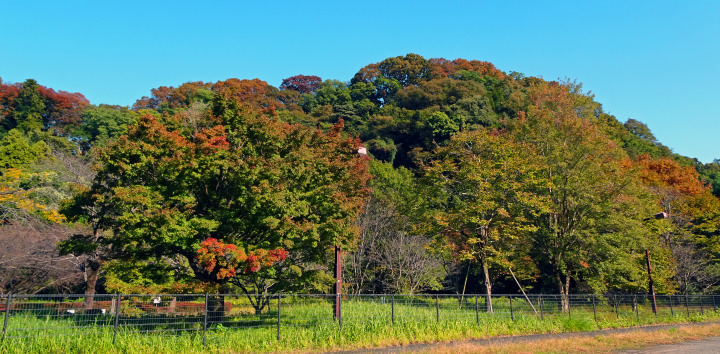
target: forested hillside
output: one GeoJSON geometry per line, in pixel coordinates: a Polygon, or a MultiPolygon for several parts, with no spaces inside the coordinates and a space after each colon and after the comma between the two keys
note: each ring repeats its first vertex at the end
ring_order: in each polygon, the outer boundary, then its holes
{"type": "Polygon", "coordinates": [[[656,139],[644,123],[629,118],[625,123],[604,112],[601,104],[576,81],[557,82],[501,70],[484,61],[432,59],[410,54],[363,66],[349,81],[300,74],[286,79],[276,88],[259,79],[185,83],[177,87],[158,87],[129,107],[90,104],[82,94],[52,90],[30,79],[22,83],[0,83],[0,292],[243,292],[253,299],[256,309],[264,308],[268,292],[329,292],[335,245],[343,251],[346,293],[517,293],[521,291],[541,293],[647,293],[647,253],[650,258],[657,293],[717,293],[720,289],[720,160],[705,165],[690,157],[678,156],[656,139]]]}

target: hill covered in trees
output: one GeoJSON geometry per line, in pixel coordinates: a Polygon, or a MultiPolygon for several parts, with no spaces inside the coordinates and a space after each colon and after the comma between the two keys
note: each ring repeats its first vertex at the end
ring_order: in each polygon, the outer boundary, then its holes
{"type": "Polygon", "coordinates": [[[456,292],[513,293],[524,290],[549,293],[647,292],[646,254],[650,255],[658,293],[717,292],[719,282],[720,165],[677,155],[656,139],[646,125],[631,118],[621,123],[575,81],[558,82],[501,71],[485,61],[428,59],[411,53],[362,67],[349,82],[304,75],[289,77],[277,88],[259,80],[230,79],[213,83],[189,82],[176,87],[158,87],[129,107],[90,104],[82,95],[49,89],[30,79],[21,84],[0,83],[0,240],[13,245],[22,237],[24,247],[6,247],[0,256],[1,292],[112,291],[141,292],[237,291],[247,293],[260,310],[268,292],[325,292],[332,283],[330,267],[334,245],[344,250],[346,291],[356,293],[456,292]],[[356,153],[365,146],[368,157],[356,153]]]}

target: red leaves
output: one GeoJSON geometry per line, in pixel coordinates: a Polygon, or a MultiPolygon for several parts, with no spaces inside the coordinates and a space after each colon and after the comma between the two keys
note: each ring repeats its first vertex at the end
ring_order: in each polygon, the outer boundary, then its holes
{"type": "Polygon", "coordinates": [[[296,75],[289,78],[284,79],[282,83],[279,88],[282,90],[291,90],[296,91],[302,94],[314,92],[319,86],[322,82],[321,78],[317,76],[296,75]]]}
{"type": "MultiPolygon", "coordinates": [[[[80,124],[80,112],[91,103],[81,93],[73,93],[62,91],[56,91],[50,88],[44,86],[38,85],[37,90],[44,104],[44,108],[41,113],[44,124],[48,127],[52,127],[56,133],[63,135],[67,133],[67,131],[80,124]]],[[[0,79],[0,116],[9,116],[13,114],[13,110],[17,108],[15,100],[19,95],[22,85],[18,84],[9,85],[3,83],[0,79]]]]}
{"type": "Polygon", "coordinates": [[[227,150],[230,145],[226,138],[226,132],[224,126],[220,125],[204,130],[195,134],[197,148],[203,153],[213,153],[219,150],[227,150]]]}
{"type": "Polygon", "coordinates": [[[242,274],[256,273],[264,267],[270,267],[287,259],[289,252],[281,248],[271,250],[257,249],[246,254],[243,250],[239,249],[234,244],[226,244],[214,238],[209,238],[201,243],[201,247],[197,251],[196,261],[208,272],[212,273],[216,271],[216,276],[218,280],[237,276],[238,272],[242,274]]]}
{"type": "Polygon", "coordinates": [[[226,149],[229,145],[229,144],[226,139],[225,136],[218,136],[220,137],[215,137],[211,140],[209,145],[215,147],[222,149],[226,149]]]}

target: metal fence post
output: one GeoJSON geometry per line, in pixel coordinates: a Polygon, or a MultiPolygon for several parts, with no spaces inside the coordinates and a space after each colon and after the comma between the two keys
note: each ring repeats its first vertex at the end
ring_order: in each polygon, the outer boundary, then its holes
{"type": "Polygon", "coordinates": [[[669,295],[669,298],[670,302],[669,300],[670,305],[671,317],[674,317],[673,302],[673,300],[672,295],[669,295]]]}
{"type": "Polygon", "coordinates": [[[616,314],[616,318],[619,319],[619,312],[618,308],[617,295],[614,295],[614,305],[616,314]]]}
{"type": "Polygon", "coordinates": [[[116,293],[116,304],[115,317],[114,326],[113,341],[113,345],[115,344],[116,340],[119,323],[119,317],[121,310],[121,297],[122,295],[118,293],[117,295],[116,293]]]}
{"type": "Polygon", "coordinates": [[[510,301],[510,306],[511,320],[514,321],[514,315],[513,306],[512,295],[509,295],[510,301]]]}
{"type": "Polygon", "coordinates": [[[544,319],[543,307],[542,294],[540,294],[539,299],[539,304],[541,320],[545,320],[544,319]]]}
{"type": "MultiPolygon", "coordinates": [[[[569,294],[565,295],[567,296],[568,310],[568,317],[571,318],[571,309],[572,305],[571,300],[571,295],[569,294]]],[[[568,291],[569,293],[569,290],[568,291]]]]}
{"type": "Polygon", "coordinates": [[[391,297],[391,319],[393,326],[395,323],[395,319],[394,302],[394,294],[392,294],[391,297]]]}
{"type": "Polygon", "coordinates": [[[592,295],[592,304],[594,319],[597,325],[597,317],[596,310],[595,297],[596,296],[592,295]]]}
{"type": "Polygon", "coordinates": [[[479,314],[478,299],[478,295],[475,295],[475,305],[476,319],[476,323],[479,324],[479,314]]]}
{"type": "Polygon", "coordinates": [[[440,323],[439,322],[439,296],[440,295],[436,294],[436,322],[440,323]]]}
{"type": "Polygon", "coordinates": [[[685,297],[685,301],[687,313],[687,316],[690,316],[689,307],[689,303],[688,299],[689,295],[686,294],[685,297]]]}
{"type": "Polygon", "coordinates": [[[278,342],[280,340],[281,326],[281,299],[282,295],[280,294],[278,294],[278,302],[277,313],[278,311],[277,318],[277,338],[278,342]]]}
{"type": "Polygon", "coordinates": [[[710,295],[712,296],[713,306],[713,310],[716,311],[717,311],[716,298],[716,296],[714,295],[710,295]]]}
{"type": "Polygon", "coordinates": [[[704,315],[703,298],[702,294],[701,296],[700,294],[700,303],[701,315],[704,315]]]}
{"type": "Polygon", "coordinates": [[[4,320],[2,336],[2,341],[0,342],[4,342],[6,335],[8,320],[11,304],[11,299],[12,295],[10,292],[7,296],[6,306],[4,320]]]}
{"type": "Polygon", "coordinates": [[[634,298],[634,305],[636,314],[636,318],[639,322],[639,305],[637,299],[637,295],[635,295],[634,298]]]}
{"type": "Polygon", "coordinates": [[[338,324],[341,329],[342,327],[342,309],[341,311],[342,305],[342,298],[340,293],[338,293],[336,294],[337,314],[338,324]]]}
{"type": "Polygon", "coordinates": [[[206,337],[208,318],[208,304],[209,296],[207,292],[205,295],[204,303],[204,307],[203,328],[203,348],[207,347],[206,346],[206,337]]]}

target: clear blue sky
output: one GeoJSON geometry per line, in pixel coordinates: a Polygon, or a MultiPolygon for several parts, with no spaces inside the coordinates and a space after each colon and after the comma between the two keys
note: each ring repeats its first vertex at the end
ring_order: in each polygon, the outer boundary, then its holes
{"type": "Polygon", "coordinates": [[[349,80],[362,67],[388,57],[416,53],[428,58],[441,57],[486,60],[506,72],[514,71],[547,79],[568,78],[580,81],[608,111],[624,123],[629,117],[646,123],[660,141],[678,153],[707,162],[720,157],[718,106],[720,95],[720,1],[371,1],[130,1],[0,1],[0,76],[4,82],[20,82],[32,77],[41,84],[59,90],[83,93],[93,103],[129,105],[158,86],[176,86],[188,81],[215,81],[230,78],[259,78],[277,87],[284,78],[298,74],[317,75],[325,79],[349,80]]]}

